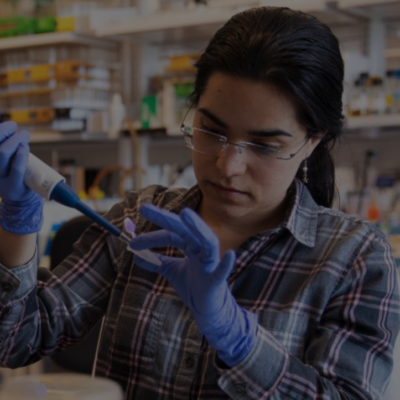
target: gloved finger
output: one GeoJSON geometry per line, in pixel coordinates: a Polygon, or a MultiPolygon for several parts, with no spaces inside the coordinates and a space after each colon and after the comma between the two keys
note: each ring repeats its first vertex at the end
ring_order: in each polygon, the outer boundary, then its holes
{"type": "Polygon", "coordinates": [[[29,152],[29,145],[25,143],[21,143],[18,148],[15,154],[10,170],[9,174],[11,182],[17,182],[18,180],[23,178],[27,169],[28,164],[29,152]]]}
{"type": "Polygon", "coordinates": [[[138,255],[135,255],[135,263],[140,267],[150,272],[159,273],[171,282],[177,274],[180,267],[181,263],[184,259],[179,259],[161,255],[158,255],[160,260],[162,261],[162,266],[157,266],[143,259],[138,255]]]}
{"type": "Polygon", "coordinates": [[[141,234],[137,236],[130,241],[129,246],[130,247],[135,250],[151,249],[152,248],[168,246],[173,246],[179,249],[184,250],[186,246],[185,241],[177,235],[173,233],[166,230],[158,230],[160,231],[155,231],[141,234]]]}
{"type": "Polygon", "coordinates": [[[30,137],[28,132],[23,131],[12,135],[8,139],[4,140],[0,147],[0,176],[4,177],[4,176],[8,175],[8,170],[10,166],[10,161],[18,149],[21,143],[29,143],[29,139],[30,137]]]}
{"type": "Polygon", "coordinates": [[[236,258],[235,252],[232,250],[228,250],[224,255],[219,263],[212,274],[215,281],[226,281],[230,275],[234,267],[236,258]]]}
{"type": "Polygon", "coordinates": [[[206,224],[196,212],[189,208],[185,208],[180,214],[182,220],[187,227],[201,244],[201,252],[200,256],[202,262],[206,262],[215,260],[219,260],[219,241],[217,237],[210,227],[206,224]]]}
{"type": "Polygon", "coordinates": [[[135,254],[134,258],[135,264],[142,268],[142,269],[146,270],[150,272],[154,272],[159,273],[161,272],[160,269],[162,266],[161,267],[147,261],[141,258],[140,257],[140,256],[135,254]]]}
{"type": "Polygon", "coordinates": [[[3,141],[0,146],[2,152],[9,152],[16,147],[21,143],[29,143],[30,137],[30,136],[29,132],[25,131],[19,131],[15,133],[10,135],[6,138],[3,141]]]}
{"type": "Polygon", "coordinates": [[[144,204],[140,210],[141,214],[147,219],[157,225],[166,230],[171,231],[178,235],[183,239],[189,244],[191,248],[200,250],[199,249],[200,242],[191,234],[191,231],[186,228],[181,219],[178,215],[169,211],[161,209],[153,204],[144,204]]]}
{"type": "Polygon", "coordinates": [[[7,121],[7,122],[0,123],[0,144],[5,140],[14,134],[17,130],[17,125],[15,122],[11,121],[7,121]]]}

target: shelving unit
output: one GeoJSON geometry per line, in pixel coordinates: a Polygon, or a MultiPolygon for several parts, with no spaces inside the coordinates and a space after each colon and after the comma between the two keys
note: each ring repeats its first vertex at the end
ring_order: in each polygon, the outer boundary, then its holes
{"type": "MultiPolygon", "coordinates": [[[[388,24],[394,19],[400,20],[400,2],[396,0],[381,1],[377,0],[281,0],[278,5],[275,0],[211,0],[207,6],[195,6],[189,9],[162,11],[147,15],[138,15],[134,18],[133,13],[127,13],[118,20],[113,18],[112,23],[99,26],[92,36],[72,32],[62,33],[55,33],[0,39],[0,52],[12,49],[68,43],[111,47],[119,44],[123,48],[134,47],[134,55],[122,51],[122,61],[125,65],[125,70],[122,74],[126,90],[140,92],[137,81],[145,83],[159,61],[158,54],[154,49],[161,49],[165,54],[171,48],[190,46],[194,43],[196,49],[201,49],[213,33],[235,13],[252,6],[285,6],[311,13],[332,27],[341,40],[341,35],[355,41],[360,40],[357,36],[365,34],[365,29],[354,29],[379,15],[388,24]],[[151,55],[147,54],[149,47],[151,55]]],[[[385,115],[383,116],[353,117],[346,119],[345,129],[350,132],[364,129],[400,129],[400,115],[385,115]]],[[[66,134],[42,132],[31,136],[35,147],[46,146],[51,142],[60,147],[64,144],[83,143],[106,139],[99,137],[85,138],[85,134],[66,134]]],[[[140,139],[150,147],[155,145],[156,149],[147,159],[152,163],[160,156],[159,147],[169,141],[168,150],[174,153],[171,149],[181,145],[179,138],[148,138],[144,136],[140,139]]],[[[400,40],[398,47],[394,40],[390,48],[380,49],[389,59],[400,58],[400,40]]],[[[368,38],[362,38],[364,45],[368,38]]],[[[168,161],[166,157],[160,157],[168,161]]]]}
{"type": "Polygon", "coordinates": [[[346,10],[355,14],[369,18],[378,15],[384,18],[392,18],[400,17],[400,5],[398,0],[385,0],[381,1],[373,0],[338,0],[337,5],[338,9],[346,10]]]}
{"type": "Polygon", "coordinates": [[[115,41],[110,39],[108,40],[103,38],[101,39],[94,36],[84,35],[73,32],[58,32],[56,33],[47,33],[32,35],[4,38],[0,38],[0,51],[13,50],[31,47],[62,44],[73,44],[94,45],[109,48],[116,45],[115,41]]]}
{"type": "MultiPolygon", "coordinates": [[[[45,122],[48,124],[55,120],[55,109],[79,108],[91,111],[107,108],[108,100],[115,88],[117,65],[121,44],[115,40],[100,38],[91,35],[75,32],[56,32],[13,37],[0,39],[0,55],[3,59],[0,71],[1,85],[2,90],[0,96],[2,112],[7,114],[11,111],[11,117],[19,123],[28,124],[32,122],[35,126],[32,130],[46,131],[47,136],[50,130],[70,130],[83,128],[82,121],[78,121],[67,128],[56,123],[51,126],[41,126],[36,124],[45,122]],[[90,95],[95,96],[89,105],[87,100],[90,95]],[[99,62],[99,58],[107,58],[107,62],[99,62]]],[[[56,141],[57,132],[53,132],[56,141]]]]}
{"type": "MultiPolygon", "coordinates": [[[[255,6],[277,6],[276,0],[213,0],[209,5],[186,10],[180,10],[160,11],[150,15],[139,16],[135,19],[122,17],[120,21],[108,26],[103,26],[95,31],[97,37],[129,40],[141,45],[142,47],[149,46],[155,47],[208,39],[216,29],[229,19],[233,14],[245,8],[255,6]]],[[[400,2],[396,0],[381,1],[377,0],[340,0],[336,1],[320,0],[280,0],[279,5],[301,10],[312,14],[334,28],[335,32],[344,32],[353,42],[358,39],[360,48],[366,47],[370,37],[354,39],[358,35],[365,35],[365,30],[355,28],[376,16],[378,11],[385,18],[389,16],[393,18],[400,17],[400,2]]],[[[400,119],[396,116],[349,118],[345,126],[349,130],[373,126],[377,128],[381,127],[400,126],[400,119]]],[[[382,56],[393,58],[400,56],[400,42],[398,48],[382,49],[382,56]]]]}
{"type": "Polygon", "coordinates": [[[392,4],[398,3],[398,0],[345,0],[338,0],[338,5],[343,8],[345,7],[349,8],[356,7],[369,7],[373,6],[382,5],[386,6],[392,4]]]}
{"type": "MultiPolygon", "coordinates": [[[[48,69],[52,71],[46,79],[37,81],[44,86],[37,89],[22,88],[21,90],[15,90],[10,86],[0,95],[2,99],[14,98],[17,105],[18,97],[41,94],[50,100],[50,107],[67,109],[74,106],[63,106],[54,101],[53,94],[57,90],[59,82],[62,88],[71,87],[75,81],[66,79],[66,85],[63,87],[64,82],[57,75],[57,80],[54,85],[48,83],[56,78],[56,73],[70,73],[72,78],[75,68],[79,68],[79,56],[87,54],[89,58],[89,51],[71,54],[59,53],[67,60],[71,59],[71,73],[67,69],[60,71],[55,69],[68,64],[57,63],[58,49],[95,49],[95,52],[115,54],[118,59],[120,55],[121,43],[111,39],[99,38],[92,35],[75,32],[56,32],[13,37],[0,39],[0,57],[15,52],[23,53],[29,49],[29,57],[38,50],[44,54],[49,54],[48,69]]],[[[95,132],[91,133],[78,131],[60,132],[53,126],[33,125],[28,129],[31,135],[31,151],[44,161],[56,169],[60,166],[59,161],[67,159],[77,161],[77,166],[92,169],[101,169],[110,164],[115,164],[125,161],[120,159],[121,153],[121,148],[118,140],[109,138],[104,132],[95,132]]],[[[112,59],[104,63],[104,67],[114,71],[117,65],[112,59]]],[[[83,61],[90,65],[99,66],[96,56],[83,61]]],[[[27,58],[27,62],[35,65],[42,64],[35,59],[27,58]]],[[[1,73],[13,70],[13,66],[6,65],[1,73]]],[[[84,71],[79,73],[84,79],[89,79],[89,75],[84,75],[84,71]]],[[[75,86],[81,88],[85,88],[84,83],[75,86]]],[[[21,65],[21,70],[25,69],[25,65],[21,65]]],[[[22,124],[19,129],[25,129],[22,124]]],[[[78,77],[78,70],[75,72],[78,77]]],[[[89,107],[94,111],[94,107],[89,107]]]]}
{"type": "Polygon", "coordinates": [[[132,20],[132,18],[122,19],[116,24],[99,28],[96,32],[97,37],[111,38],[117,37],[119,38],[129,36],[130,39],[138,43],[144,43],[159,44],[172,42],[187,41],[192,39],[207,38],[224,22],[232,16],[234,12],[230,9],[208,7],[203,9],[166,11],[161,13],[138,17],[132,20]]]}
{"type": "Polygon", "coordinates": [[[336,8],[336,2],[324,0],[304,0],[300,1],[294,0],[283,0],[278,3],[273,0],[260,0],[260,6],[274,6],[287,7],[309,13],[315,16],[324,22],[329,25],[338,25],[351,24],[357,22],[358,20],[357,16],[353,16],[347,13],[342,12],[336,8]]]}
{"type": "Polygon", "coordinates": [[[111,142],[116,140],[108,138],[105,133],[98,133],[98,134],[83,132],[68,133],[64,133],[52,131],[39,131],[31,134],[30,143],[62,143],[81,141],[83,142],[100,141],[98,140],[111,142]]]}
{"type": "Polygon", "coordinates": [[[346,119],[345,128],[348,130],[362,129],[364,128],[368,129],[375,128],[394,128],[398,127],[400,130],[400,114],[394,114],[392,115],[379,115],[365,116],[349,117],[346,119]]]}
{"type": "MultiPolygon", "coordinates": [[[[191,39],[208,38],[219,27],[238,11],[254,6],[277,6],[276,1],[270,0],[244,0],[220,1],[216,0],[208,6],[199,6],[192,9],[170,10],[142,16],[122,18],[116,23],[98,28],[95,32],[96,36],[108,38],[124,38],[128,37],[135,42],[157,44],[174,41],[187,41],[191,39]]],[[[328,24],[338,24],[354,22],[354,18],[331,7],[329,2],[322,0],[283,0],[278,4],[314,14],[328,24]]]]}

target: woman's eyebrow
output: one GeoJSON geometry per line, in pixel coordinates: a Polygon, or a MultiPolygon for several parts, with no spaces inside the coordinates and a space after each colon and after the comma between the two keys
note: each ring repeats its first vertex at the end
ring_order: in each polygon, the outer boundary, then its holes
{"type": "Polygon", "coordinates": [[[214,114],[212,112],[205,108],[201,108],[197,110],[199,112],[216,124],[223,128],[227,129],[228,127],[229,126],[214,114]]]}
{"type": "Polygon", "coordinates": [[[273,129],[264,129],[252,131],[248,131],[247,134],[251,136],[260,137],[273,137],[282,136],[289,137],[293,137],[293,135],[288,132],[281,129],[275,128],[271,128],[273,129]]]}
{"type": "MultiPolygon", "coordinates": [[[[252,130],[247,132],[248,136],[261,137],[275,137],[279,136],[292,137],[294,136],[292,134],[284,130],[278,128],[268,129],[252,130]]],[[[205,108],[201,108],[197,111],[206,117],[219,126],[226,129],[228,128],[228,124],[227,124],[209,110],[205,108]]]]}

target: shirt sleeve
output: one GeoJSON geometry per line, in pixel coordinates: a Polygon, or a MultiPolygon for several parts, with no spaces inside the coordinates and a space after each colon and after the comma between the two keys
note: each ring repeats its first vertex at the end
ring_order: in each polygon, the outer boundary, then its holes
{"type": "MultiPolygon", "coordinates": [[[[0,265],[1,280],[0,301],[0,366],[15,368],[30,364],[48,355],[77,343],[85,337],[96,323],[105,313],[112,287],[117,275],[126,245],[113,237],[94,223],[84,233],[74,247],[72,254],[52,271],[45,268],[37,268],[36,257],[29,263],[11,270],[0,265]]],[[[107,214],[107,218],[121,228],[123,221],[123,216],[126,211],[127,203],[120,203],[112,208],[107,214]]]]}
{"type": "MultiPolygon", "coordinates": [[[[28,365],[46,356],[75,344],[82,340],[106,312],[110,297],[119,289],[114,287],[114,282],[126,263],[126,244],[120,241],[96,224],[92,224],[74,245],[72,253],[52,271],[45,268],[37,268],[36,257],[28,264],[9,270],[0,264],[0,366],[15,368],[28,365]]],[[[136,192],[129,192],[123,201],[113,206],[104,216],[120,229],[123,229],[123,222],[126,217],[133,218],[139,231],[146,223],[137,211],[144,202],[163,201],[166,188],[157,185],[153,185],[136,192]]],[[[174,198],[181,193],[177,190],[171,192],[169,197],[174,198]]]]}
{"type": "Polygon", "coordinates": [[[18,316],[21,312],[22,304],[24,300],[34,288],[36,284],[36,256],[34,256],[31,261],[24,265],[18,267],[11,270],[0,264],[0,319],[0,350],[9,330],[18,322],[18,316]]]}
{"type": "Polygon", "coordinates": [[[257,399],[284,399],[309,400],[317,398],[324,399],[379,399],[388,385],[393,365],[393,349],[399,329],[399,295],[397,269],[392,256],[390,247],[386,240],[373,235],[364,244],[351,267],[344,273],[325,307],[319,323],[311,337],[305,339],[307,343],[302,359],[292,356],[272,333],[259,325],[256,342],[246,359],[232,369],[221,369],[220,387],[234,400],[257,399]]]}

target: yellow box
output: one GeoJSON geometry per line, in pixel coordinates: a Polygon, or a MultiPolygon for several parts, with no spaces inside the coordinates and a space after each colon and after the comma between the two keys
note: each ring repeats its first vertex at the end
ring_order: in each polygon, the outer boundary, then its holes
{"type": "Polygon", "coordinates": [[[71,16],[67,17],[57,17],[56,20],[56,26],[57,26],[56,30],[59,32],[74,32],[75,30],[75,17],[71,16]]]}
{"type": "Polygon", "coordinates": [[[11,110],[10,113],[10,119],[18,124],[27,124],[31,122],[31,116],[32,111],[24,109],[20,109],[22,110],[11,110]]]}
{"type": "Polygon", "coordinates": [[[182,70],[187,71],[195,71],[194,63],[199,59],[199,54],[195,53],[188,53],[190,54],[185,54],[173,56],[170,57],[170,61],[169,65],[167,69],[171,71],[178,71],[182,70]]]}
{"type": "Polygon", "coordinates": [[[1,73],[0,76],[0,86],[4,86],[7,85],[7,74],[5,73],[1,73]]]}
{"type": "Polygon", "coordinates": [[[51,65],[47,64],[42,64],[44,65],[36,65],[29,68],[29,75],[30,81],[34,82],[47,81],[51,79],[53,75],[53,68],[51,65]]]}
{"type": "Polygon", "coordinates": [[[60,81],[69,81],[78,80],[81,76],[79,70],[79,68],[84,65],[83,64],[82,62],[78,61],[70,60],[72,61],[68,61],[58,62],[55,64],[54,73],[56,79],[60,81]]]}
{"type": "Polygon", "coordinates": [[[32,109],[10,110],[10,119],[19,124],[32,124],[47,123],[51,122],[54,118],[54,110],[49,108],[45,108],[41,109],[32,109]]]}
{"type": "Polygon", "coordinates": [[[16,70],[11,70],[7,71],[7,83],[9,84],[20,83],[24,83],[29,77],[29,71],[26,69],[14,69],[16,70]]]}
{"type": "Polygon", "coordinates": [[[36,123],[48,123],[53,121],[54,117],[54,110],[49,108],[46,108],[42,109],[36,110],[36,123]]]}

